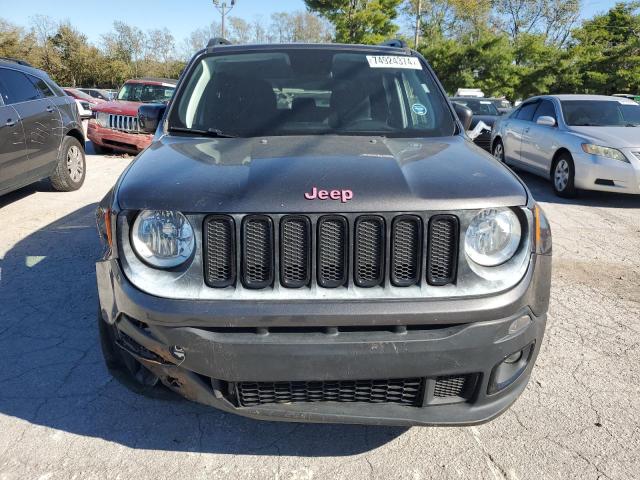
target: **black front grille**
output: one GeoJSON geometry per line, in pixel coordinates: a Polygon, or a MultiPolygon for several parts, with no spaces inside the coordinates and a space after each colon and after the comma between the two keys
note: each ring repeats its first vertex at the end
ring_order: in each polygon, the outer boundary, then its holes
{"type": "Polygon", "coordinates": [[[347,222],[346,218],[338,216],[321,217],[318,223],[318,282],[322,287],[329,288],[333,288],[341,286],[345,284],[347,279],[348,231],[347,222]]]}
{"type": "Polygon", "coordinates": [[[456,217],[452,215],[438,215],[431,218],[429,222],[429,236],[427,276],[428,283],[432,285],[441,286],[450,283],[455,279],[457,260],[458,236],[458,221],[456,217]]]}
{"type": "Polygon", "coordinates": [[[255,289],[264,288],[271,285],[273,281],[273,266],[274,262],[273,247],[273,225],[270,217],[255,215],[244,218],[242,231],[243,237],[243,265],[242,274],[243,282],[246,287],[255,289]]]}
{"type": "Polygon", "coordinates": [[[280,271],[282,285],[291,288],[299,288],[309,284],[310,280],[311,266],[311,224],[307,217],[284,217],[281,222],[280,271]]]}
{"type": "Polygon", "coordinates": [[[459,223],[456,215],[440,214],[424,218],[416,214],[404,215],[395,216],[371,215],[350,216],[334,215],[288,215],[273,217],[265,215],[228,216],[214,215],[206,217],[203,230],[204,270],[206,284],[212,287],[221,288],[238,285],[253,289],[275,288],[274,282],[285,288],[325,288],[390,286],[403,287],[428,284],[436,287],[456,282],[459,233],[459,223]],[[236,234],[237,222],[241,225],[236,234]]]}
{"type": "Polygon", "coordinates": [[[422,223],[419,217],[413,216],[402,216],[395,219],[392,227],[391,246],[391,280],[392,284],[402,287],[413,285],[419,282],[420,276],[420,271],[422,243],[422,223]]]}
{"type": "Polygon", "coordinates": [[[356,286],[365,287],[372,287],[381,284],[383,280],[384,268],[384,256],[385,236],[384,221],[381,217],[371,216],[362,216],[357,219],[355,226],[355,241],[354,246],[355,264],[354,273],[356,286]]]}
{"type": "Polygon", "coordinates": [[[315,381],[272,382],[237,382],[236,389],[239,406],[250,407],[264,404],[310,402],[351,402],[374,403],[390,403],[411,406],[420,406],[422,401],[424,378],[406,378],[400,379],[365,380],[315,381]]]}
{"type": "Polygon", "coordinates": [[[204,240],[205,247],[204,252],[205,280],[208,286],[221,288],[229,286],[234,284],[236,275],[235,246],[235,226],[234,221],[231,217],[225,216],[210,216],[205,219],[204,240]]]}

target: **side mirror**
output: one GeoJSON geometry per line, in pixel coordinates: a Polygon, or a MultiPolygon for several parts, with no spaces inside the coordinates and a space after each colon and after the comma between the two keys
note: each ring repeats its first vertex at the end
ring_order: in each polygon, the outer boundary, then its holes
{"type": "Polygon", "coordinates": [[[536,120],[536,124],[540,125],[545,126],[553,127],[556,126],[556,121],[553,117],[549,116],[541,116],[536,120]]]}
{"type": "Polygon", "coordinates": [[[155,133],[161,121],[167,106],[164,104],[144,104],[139,107],[138,112],[138,124],[141,132],[153,134],[155,133]]]}
{"type": "Polygon", "coordinates": [[[465,106],[461,104],[453,102],[453,105],[455,112],[463,126],[465,131],[469,130],[472,120],[473,114],[472,110],[465,106]]]}

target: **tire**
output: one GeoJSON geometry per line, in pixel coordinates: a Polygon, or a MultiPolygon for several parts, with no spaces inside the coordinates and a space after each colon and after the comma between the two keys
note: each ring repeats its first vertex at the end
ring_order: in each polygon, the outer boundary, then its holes
{"type": "Polygon", "coordinates": [[[556,195],[565,198],[571,198],[576,196],[575,181],[575,167],[571,155],[567,153],[562,153],[557,157],[552,166],[551,175],[551,181],[556,195]]]}
{"type": "Polygon", "coordinates": [[[118,346],[116,342],[117,335],[115,327],[104,321],[100,310],[98,310],[97,319],[102,355],[107,369],[112,376],[128,389],[136,393],[152,398],[166,400],[175,400],[180,399],[178,395],[164,386],[155,375],[141,364],[130,354],[118,346]]]}
{"type": "Polygon", "coordinates": [[[506,164],[504,152],[504,148],[503,144],[501,140],[497,140],[494,145],[493,147],[492,154],[495,158],[501,162],[506,164]]]}
{"type": "Polygon", "coordinates": [[[51,184],[55,190],[65,192],[78,190],[83,185],[86,174],[86,162],[84,149],[78,140],[71,136],[66,136],[63,140],[59,153],[56,168],[54,173],[50,178],[51,184]]]}

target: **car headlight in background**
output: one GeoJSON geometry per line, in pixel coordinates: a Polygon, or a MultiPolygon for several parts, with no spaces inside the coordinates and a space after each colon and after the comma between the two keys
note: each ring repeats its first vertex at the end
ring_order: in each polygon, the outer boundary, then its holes
{"type": "Polygon", "coordinates": [[[195,244],[193,229],[188,220],[182,213],[176,211],[156,210],[144,210],[139,213],[134,222],[131,234],[131,240],[134,251],[147,263],[157,268],[170,268],[180,265],[189,259],[193,252],[195,244]]]}
{"type": "Polygon", "coordinates": [[[464,244],[466,255],[476,264],[489,267],[503,264],[514,255],[520,243],[522,233],[519,219],[513,211],[507,208],[484,209],[475,215],[466,231],[464,244]]]}
{"type": "Polygon", "coordinates": [[[95,117],[96,121],[99,125],[103,127],[107,127],[108,125],[109,118],[109,114],[104,112],[98,112],[95,112],[95,117]]]}
{"type": "Polygon", "coordinates": [[[625,155],[621,151],[614,148],[607,147],[591,144],[582,144],[582,148],[584,152],[590,154],[604,157],[625,162],[629,162],[625,155]]]}

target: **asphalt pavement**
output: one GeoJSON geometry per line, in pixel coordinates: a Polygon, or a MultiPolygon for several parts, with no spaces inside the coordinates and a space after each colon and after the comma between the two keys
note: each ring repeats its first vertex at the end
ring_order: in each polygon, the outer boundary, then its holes
{"type": "Polygon", "coordinates": [[[86,185],[75,193],[56,193],[44,181],[0,198],[0,475],[0,479],[56,479],[360,479],[625,479],[640,478],[640,197],[587,192],[575,200],[558,200],[547,181],[521,174],[550,218],[554,239],[554,264],[551,305],[545,339],[528,388],[511,409],[494,421],[481,426],[460,428],[401,428],[277,423],[246,419],[183,400],[139,397],[110,376],[101,361],[96,322],[97,297],[94,264],[100,252],[94,217],[95,207],[132,158],[89,155],[86,185]]]}

